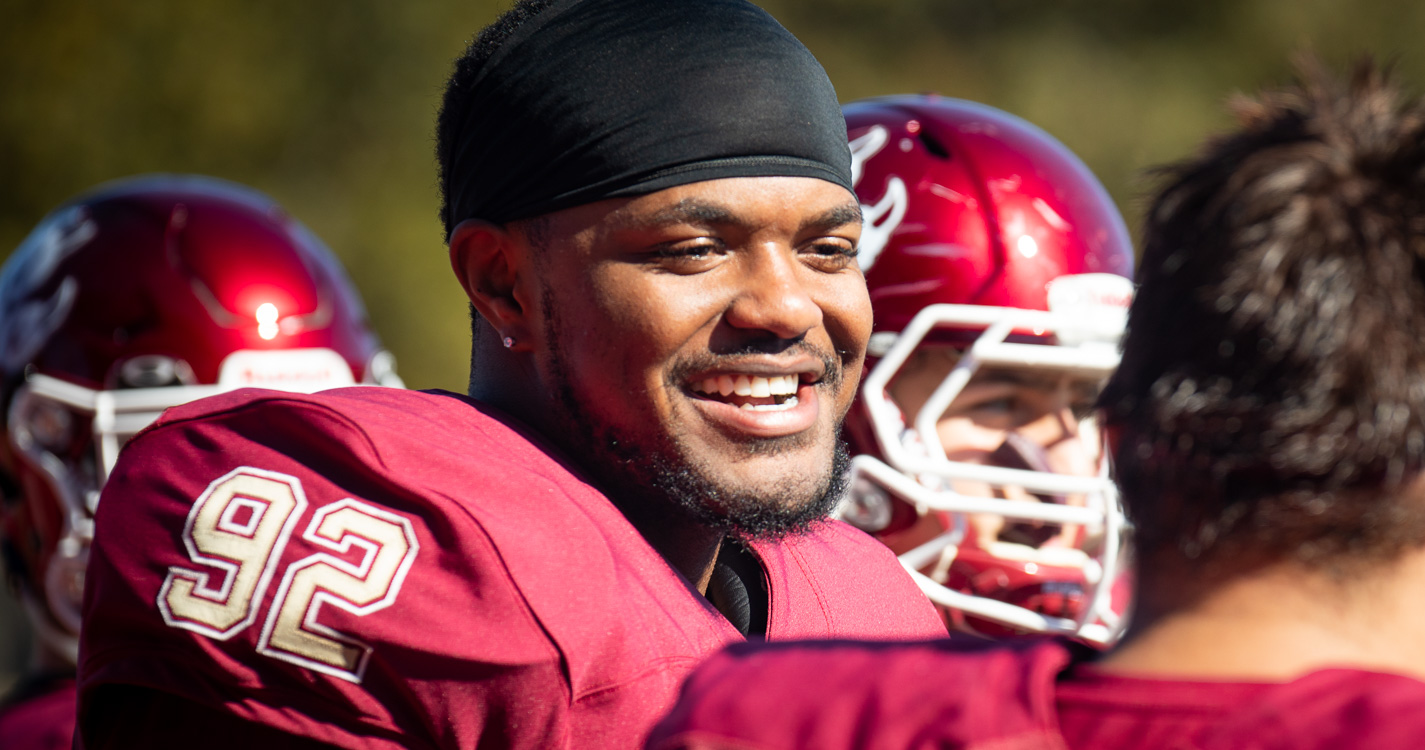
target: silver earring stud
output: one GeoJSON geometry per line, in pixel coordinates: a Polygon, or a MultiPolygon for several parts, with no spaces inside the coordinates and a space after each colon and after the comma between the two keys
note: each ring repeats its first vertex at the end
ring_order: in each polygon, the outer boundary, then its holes
{"type": "Polygon", "coordinates": [[[512,347],[515,342],[513,338],[509,336],[505,336],[502,341],[504,347],[508,349],[512,347]]]}

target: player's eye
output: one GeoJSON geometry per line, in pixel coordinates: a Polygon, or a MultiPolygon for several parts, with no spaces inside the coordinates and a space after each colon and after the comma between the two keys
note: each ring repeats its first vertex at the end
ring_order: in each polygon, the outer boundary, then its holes
{"type": "Polygon", "coordinates": [[[659,258],[684,258],[699,259],[716,253],[720,248],[710,243],[700,243],[702,244],[668,246],[656,248],[652,255],[659,258]]]}
{"type": "Polygon", "coordinates": [[[648,260],[659,267],[677,273],[695,273],[708,269],[727,253],[725,247],[719,242],[704,240],[693,242],[678,242],[654,247],[645,255],[648,260]]]}
{"type": "Polygon", "coordinates": [[[1018,404],[1017,399],[1010,397],[1003,397],[985,401],[975,404],[972,408],[973,411],[989,414],[1006,415],[1012,414],[1017,410],[1018,404]]]}
{"type": "Polygon", "coordinates": [[[849,240],[841,238],[828,237],[819,239],[804,246],[802,252],[808,264],[821,270],[830,271],[836,271],[850,266],[854,264],[859,251],[857,245],[849,240]]]}

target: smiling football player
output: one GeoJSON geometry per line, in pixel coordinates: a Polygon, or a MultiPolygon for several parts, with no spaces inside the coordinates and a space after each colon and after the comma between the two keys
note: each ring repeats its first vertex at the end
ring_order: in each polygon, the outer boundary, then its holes
{"type": "Polygon", "coordinates": [[[861,224],[840,108],[827,76],[807,49],[763,11],[742,0],[539,0],[521,3],[481,34],[455,66],[438,122],[437,149],[451,264],[474,309],[470,395],[347,388],[306,397],[250,390],[171,411],[127,446],[101,503],[85,616],[106,626],[84,630],[79,729],[85,747],[163,746],[201,736],[206,747],[635,747],[673,701],[684,677],[710,652],[748,637],[923,637],[945,633],[933,609],[889,550],[858,530],[824,518],[843,495],[847,455],[836,434],[855,395],[871,325],[870,303],[856,256],[861,224]]]}

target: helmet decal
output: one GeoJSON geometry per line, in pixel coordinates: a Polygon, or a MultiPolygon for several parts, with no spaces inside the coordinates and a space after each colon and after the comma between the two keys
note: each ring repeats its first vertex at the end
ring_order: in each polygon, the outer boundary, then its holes
{"type": "MultiPolygon", "coordinates": [[[[885,192],[874,205],[861,204],[864,221],[862,237],[860,242],[858,260],[862,271],[869,271],[904,217],[908,200],[908,194],[904,181],[897,176],[892,175],[887,178],[885,192]]],[[[865,134],[851,141],[853,186],[858,185],[864,170],[865,163],[883,149],[889,139],[889,132],[883,126],[875,126],[865,134]]]]}
{"type": "Polygon", "coordinates": [[[48,297],[36,298],[32,292],[44,286],[67,258],[95,237],[98,229],[83,208],[76,206],[58,212],[34,231],[18,249],[6,267],[0,287],[0,368],[7,372],[19,370],[34,357],[50,336],[61,326],[73,307],[77,284],[73,278],[65,278],[48,297]]]}
{"type": "Polygon", "coordinates": [[[885,147],[889,139],[889,131],[883,126],[877,125],[861,136],[850,141],[848,145],[852,160],[852,181],[853,187],[858,186],[864,171],[865,162],[885,147]]]}

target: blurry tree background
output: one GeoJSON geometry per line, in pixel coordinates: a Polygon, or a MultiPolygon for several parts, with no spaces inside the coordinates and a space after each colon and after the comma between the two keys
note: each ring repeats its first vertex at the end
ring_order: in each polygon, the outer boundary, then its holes
{"type": "MultiPolygon", "coordinates": [[[[472,34],[507,6],[511,0],[90,0],[0,0],[0,258],[5,258],[43,215],[66,198],[105,180],[145,172],[201,172],[252,185],[272,195],[330,244],[365,297],[372,319],[411,387],[464,390],[468,343],[464,298],[449,272],[437,210],[432,123],[449,65],[472,34]]],[[[822,59],[843,101],[883,94],[931,91],[982,101],[1025,117],[1060,138],[1095,170],[1136,227],[1144,167],[1183,157],[1205,135],[1229,124],[1222,105],[1229,94],[1287,79],[1291,53],[1311,48],[1338,66],[1365,52],[1393,59],[1413,91],[1425,77],[1419,40],[1425,28],[1425,3],[1402,0],[761,0],[822,59]]],[[[14,631],[14,604],[0,602],[0,686],[25,642],[14,631]]]]}

